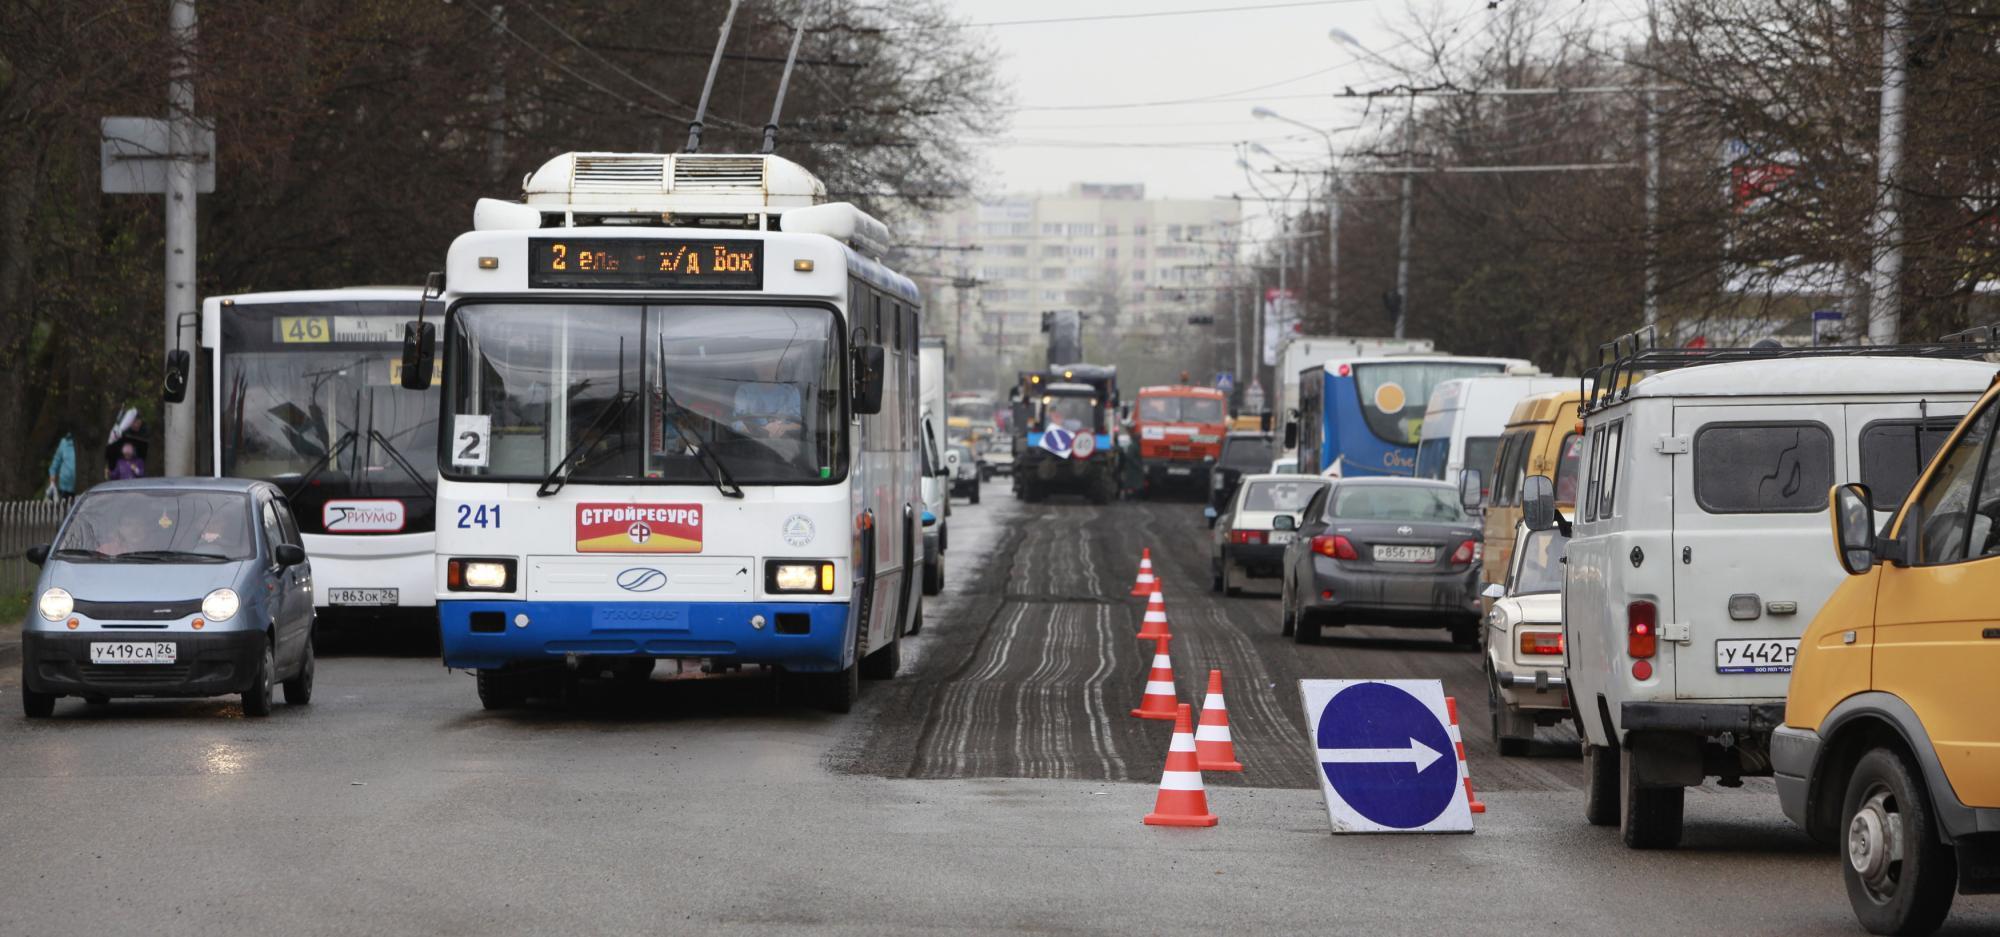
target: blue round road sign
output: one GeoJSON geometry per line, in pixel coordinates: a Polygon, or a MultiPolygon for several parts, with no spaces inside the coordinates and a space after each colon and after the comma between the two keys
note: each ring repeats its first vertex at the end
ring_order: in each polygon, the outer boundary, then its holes
{"type": "Polygon", "coordinates": [[[1326,705],[1319,718],[1316,742],[1323,772],[1342,799],[1360,815],[1383,826],[1402,829],[1420,827],[1440,817],[1458,795],[1458,771],[1455,747],[1436,714],[1424,703],[1398,687],[1377,683],[1359,683],[1340,690],[1326,705]]]}

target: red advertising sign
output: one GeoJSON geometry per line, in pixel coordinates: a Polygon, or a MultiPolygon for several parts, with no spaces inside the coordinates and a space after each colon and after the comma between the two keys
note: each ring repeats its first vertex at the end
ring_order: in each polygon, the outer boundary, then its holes
{"type": "Polygon", "coordinates": [[[702,510],[700,504],[651,504],[579,503],[576,517],[576,550],[581,553],[699,553],[702,548],[702,510]]]}

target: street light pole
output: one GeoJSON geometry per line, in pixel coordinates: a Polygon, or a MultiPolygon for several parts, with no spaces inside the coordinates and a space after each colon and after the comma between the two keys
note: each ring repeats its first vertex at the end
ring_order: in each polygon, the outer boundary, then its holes
{"type": "MultiPolygon", "coordinates": [[[[1646,249],[1643,292],[1643,324],[1650,328],[1658,324],[1658,217],[1661,176],[1660,136],[1656,94],[1649,89],[1644,96],[1646,164],[1644,200],[1646,249]]],[[[1656,0],[1648,0],[1648,59],[1653,62],[1657,57],[1658,29],[1656,0]]]]}
{"type": "Polygon", "coordinates": [[[1902,256],[1901,223],[1896,186],[1902,160],[1907,74],[1908,12],[1902,0],[1889,0],[1884,9],[1881,88],[1875,213],[1871,224],[1870,241],[1873,258],[1870,282],[1868,337],[1872,344],[1892,344],[1897,341],[1899,328],[1902,256]]]}
{"type": "MultiPolygon", "coordinates": [[[[167,162],[164,205],[166,350],[170,351],[199,343],[192,324],[197,311],[196,294],[197,219],[196,212],[198,142],[201,138],[194,112],[194,45],[198,31],[194,0],[174,0],[170,10],[170,37],[173,49],[170,70],[168,121],[169,158],[167,162]]],[[[189,475],[195,472],[195,406],[190,402],[162,405],[163,475],[189,475]]]]}
{"type": "MultiPolygon", "coordinates": [[[[1398,339],[1404,339],[1409,306],[1409,266],[1413,233],[1413,186],[1414,172],[1403,173],[1401,193],[1401,219],[1398,243],[1396,302],[1393,336],[1398,339]]],[[[1414,167],[1414,110],[1416,97],[1412,94],[1405,122],[1404,146],[1406,166],[1414,167]]]]}
{"type": "Polygon", "coordinates": [[[1331,131],[1286,117],[1266,107],[1257,107],[1252,110],[1253,117],[1274,119],[1321,134],[1326,145],[1328,158],[1327,183],[1328,295],[1328,334],[1339,334],[1339,235],[1341,212],[1337,154],[1331,131]]]}

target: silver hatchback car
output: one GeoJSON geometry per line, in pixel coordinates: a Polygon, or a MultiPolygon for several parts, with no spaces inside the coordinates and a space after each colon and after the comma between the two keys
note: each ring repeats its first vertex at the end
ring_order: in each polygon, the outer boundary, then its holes
{"type": "Polygon", "coordinates": [[[115,697],[198,697],[241,693],[244,714],[263,717],[271,711],[274,684],[282,683],[287,704],[305,704],[311,697],[315,667],[313,649],[314,612],[310,567],[294,520],[279,489],[269,483],[234,479],[168,478],[112,482],[95,487],[79,498],[51,544],[31,548],[28,557],[43,567],[22,634],[22,702],[28,718],[48,717],[61,696],[75,696],[96,705],[115,697]]]}

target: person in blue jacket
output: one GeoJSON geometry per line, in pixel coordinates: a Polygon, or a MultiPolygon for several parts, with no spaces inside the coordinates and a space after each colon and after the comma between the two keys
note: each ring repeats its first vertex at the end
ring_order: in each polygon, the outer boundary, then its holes
{"type": "Polygon", "coordinates": [[[77,484],[74,433],[66,429],[58,442],[48,473],[48,491],[50,499],[66,502],[75,497],[77,484]]]}

